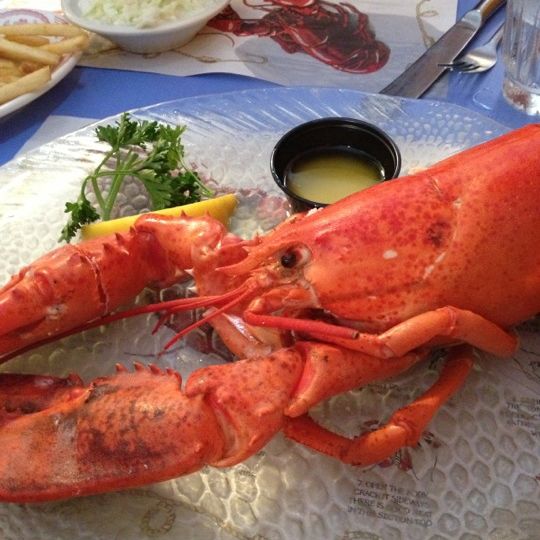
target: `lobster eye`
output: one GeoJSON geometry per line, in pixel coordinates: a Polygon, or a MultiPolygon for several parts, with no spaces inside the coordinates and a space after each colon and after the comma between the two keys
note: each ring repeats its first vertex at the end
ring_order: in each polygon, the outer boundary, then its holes
{"type": "Polygon", "coordinates": [[[297,258],[295,251],[288,251],[281,256],[281,263],[283,267],[288,268],[292,268],[295,266],[297,258]]]}
{"type": "Polygon", "coordinates": [[[280,259],[281,265],[285,268],[291,269],[305,263],[309,260],[309,250],[305,247],[298,246],[289,249],[282,254],[280,259]]]}

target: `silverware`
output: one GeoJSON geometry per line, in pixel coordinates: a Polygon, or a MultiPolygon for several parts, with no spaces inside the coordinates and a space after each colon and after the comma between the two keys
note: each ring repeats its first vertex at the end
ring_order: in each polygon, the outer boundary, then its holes
{"type": "Polygon", "coordinates": [[[502,37],[504,29],[504,22],[489,41],[483,45],[472,50],[461,56],[451,63],[441,65],[451,70],[468,73],[478,73],[486,71],[492,68],[497,63],[497,49],[502,37]]]}
{"type": "Polygon", "coordinates": [[[398,77],[381,91],[382,94],[416,98],[421,96],[448,68],[440,65],[451,63],[472,39],[487,19],[500,7],[505,4],[505,0],[482,0],[474,9],[469,11],[432,46],[415,62],[410,66],[398,77]]]}

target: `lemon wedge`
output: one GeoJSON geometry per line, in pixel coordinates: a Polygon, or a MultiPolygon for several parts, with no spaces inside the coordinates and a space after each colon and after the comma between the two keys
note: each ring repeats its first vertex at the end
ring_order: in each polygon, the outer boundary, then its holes
{"type": "MultiPolygon", "coordinates": [[[[209,199],[186,205],[151,212],[160,215],[178,216],[184,213],[189,216],[195,217],[207,214],[227,225],[229,220],[237,205],[237,198],[232,194],[227,194],[213,199],[209,199]]],[[[140,215],[135,215],[126,217],[84,225],[81,230],[82,239],[85,240],[120,232],[127,232],[140,215]]]]}

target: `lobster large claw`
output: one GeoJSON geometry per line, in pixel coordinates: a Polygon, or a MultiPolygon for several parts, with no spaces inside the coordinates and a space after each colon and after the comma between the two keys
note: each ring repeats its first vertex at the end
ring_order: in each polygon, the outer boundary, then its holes
{"type": "Polygon", "coordinates": [[[168,479],[197,470],[205,463],[213,462],[223,455],[225,444],[224,436],[211,407],[202,396],[187,398],[180,390],[180,376],[173,372],[138,366],[133,374],[121,368],[115,376],[97,379],[87,387],[72,377],[65,379],[20,374],[16,381],[9,375],[0,375],[1,387],[16,383],[9,399],[4,398],[3,409],[11,411],[0,430],[0,438],[4,452],[0,462],[0,500],[27,502],[43,501],[125,488],[168,479]]]}
{"type": "MultiPolygon", "coordinates": [[[[183,390],[177,372],[136,364],[133,373],[118,365],[116,375],[97,379],[85,387],[77,376],[62,378],[46,376],[0,374],[0,389],[7,389],[1,400],[0,441],[4,451],[0,459],[0,500],[16,502],[37,502],[128,488],[172,478],[195,471],[207,464],[224,467],[236,464],[258,451],[286,424],[288,418],[304,415],[313,405],[335,394],[375,380],[403,372],[426,355],[414,353],[391,362],[324,344],[301,342],[291,348],[280,350],[268,356],[200,369],[191,374],[183,390]]],[[[286,433],[308,445],[317,447],[292,422],[286,433]]],[[[396,444],[381,444],[369,459],[384,458],[391,454],[396,444]]],[[[412,409],[409,420],[423,425],[429,418],[412,409]]],[[[322,440],[331,440],[332,435],[321,431],[322,440]]]]}

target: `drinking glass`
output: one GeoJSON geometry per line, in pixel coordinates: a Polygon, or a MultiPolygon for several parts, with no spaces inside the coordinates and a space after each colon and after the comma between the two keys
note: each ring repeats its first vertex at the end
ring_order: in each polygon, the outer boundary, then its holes
{"type": "Polygon", "coordinates": [[[505,68],[503,87],[503,94],[509,103],[528,114],[540,114],[540,0],[508,0],[506,10],[506,19],[503,40],[503,56],[505,68]]]}

